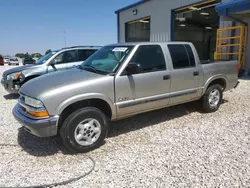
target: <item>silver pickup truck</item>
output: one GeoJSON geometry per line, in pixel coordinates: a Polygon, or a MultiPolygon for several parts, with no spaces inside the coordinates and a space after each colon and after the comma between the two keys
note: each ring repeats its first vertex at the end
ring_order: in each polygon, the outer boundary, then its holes
{"type": "Polygon", "coordinates": [[[40,58],[38,61],[31,65],[27,65],[14,68],[4,71],[1,82],[7,92],[11,93],[17,93],[22,85],[28,81],[39,76],[49,73],[53,72],[58,71],[69,69],[80,64],[100,48],[99,46],[76,46],[72,47],[69,47],[54,51],[51,52],[40,58]]]}
{"type": "Polygon", "coordinates": [[[49,137],[59,134],[64,144],[70,151],[77,152],[86,152],[100,146],[107,134],[109,121],[113,121],[149,111],[192,101],[200,100],[201,106],[205,112],[214,112],[220,107],[224,92],[234,88],[238,85],[237,65],[237,61],[217,62],[213,62],[205,64],[201,64],[195,48],[191,43],[181,42],[168,42],[166,43],[127,43],[107,45],[102,48],[89,58],[81,65],[73,69],[65,71],[57,72],[36,78],[21,87],[19,101],[13,110],[13,114],[18,122],[24,125],[25,129],[29,132],[40,137],[49,137]]]}

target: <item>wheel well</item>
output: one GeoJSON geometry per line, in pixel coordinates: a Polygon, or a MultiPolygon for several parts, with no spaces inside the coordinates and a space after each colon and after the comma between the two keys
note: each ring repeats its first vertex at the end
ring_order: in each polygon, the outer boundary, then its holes
{"type": "Polygon", "coordinates": [[[81,108],[86,107],[95,107],[102,111],[107,117],[111,119],[112,113],[111,109],[108,103],[105,101],[101,99],[88,99],[90,100],[85,100],[77,102],[74,103],[65,108],[61,114],[59,120],[58,124],[59,128],[61,127],[64,120],[73,112],[81,108]]]}
{"type": "Polygon", "coordinates": [[[226,87],[226,83],[225,79],[221,78],[217,79],[216,79],[211,82],[208,87],[211,87],[209,86],[217,84],[222,86],[222,87],[224,91],[226,87]]]}
{"type": "Polygon", "coordinates": [[[31,76],[27,76],[29,77],[25,78],[24,82],[26,82],[30,80],[39,76],[41,75],[33,75],[31,76]]]}

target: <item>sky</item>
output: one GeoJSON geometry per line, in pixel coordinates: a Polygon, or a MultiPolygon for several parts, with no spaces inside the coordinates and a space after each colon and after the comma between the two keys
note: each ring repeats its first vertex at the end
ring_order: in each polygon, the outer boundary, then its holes
{"type": "Polygon", "coordinates": [[[44,54],[46,50],[51,49],[53,50],[65,47],[65,35],[66,37],[66,46],[83,45],[103,45],[117,42],[117,18],[115,12],[115,10],[122,8],[138,1],[139,0],[0,0],[0,54],[5,55],[14,55],[17,53],[39,53],[44,54]]]}

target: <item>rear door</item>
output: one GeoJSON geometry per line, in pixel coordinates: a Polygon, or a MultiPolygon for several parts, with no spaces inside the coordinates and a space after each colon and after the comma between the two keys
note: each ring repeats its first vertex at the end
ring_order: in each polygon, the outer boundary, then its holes
{"type": "Polygon", "coordinates": [[[168,47],[172,61],[172,68],[170,76],[171,76],[170,99],[170,105],[186,102],[196,98],[199,97],[198,93],[199,81],[201,77],[201,72],[200,68],[198,68],[192,48],[187,44],[188,45],[178,44],[168,44],[168,47]]]}
{"type": "Polygon", "coordinates": [[[75,62],[71,62],[67,63],[67,68],[69,69],[74,67],[82,63],[89,57],[98,50],[94,49],[78,49],[77,52],[77,60],[75,62]]]}
{"type": "Polygon", "coordinates": [[[115,95],[117,107],[117,113],[118,117],[125,116],[163,107],[168,105],[169,101],[168,95],[170,87],[170,83],[169,72],[167,68],[165,58],[162,49],[160,45],[141,45],[137,50],[132,58],[130,62],[140,64],[142,68],[142,72],[137,74],[129,75],[120,75],[115,78],[115,95]]]}

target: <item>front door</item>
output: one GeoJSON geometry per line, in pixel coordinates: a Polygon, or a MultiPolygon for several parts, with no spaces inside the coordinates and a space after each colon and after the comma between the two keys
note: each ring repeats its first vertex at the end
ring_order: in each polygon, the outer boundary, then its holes
{"type": "Polygon", "coordinates": [[[48,72],[52,72],[56,71],[65,70],[67,69],[67,63],[69,63],[76,62],[77,60],[77,51],[75,50],[68,50],[70,51],[65,51],[59,54],[54,58],[55,62],[55,65],[50,65],[48,68],[48,72]]]}
{"type": "Polygon", "coordinates": [[[117,106],[117,116],[120,117],[127,116],[138,113],[162,107],[167,106],[169,102],[169,98],[168,95],[170,87],[170,81],[169,72],[167,69],[165,59],[162,50],[161,46],[157,45],[141,45],[137,50],[132,58],[131,62],[141,64],[142,72],[137,74],[127,75],[125,72],[125,75],[120,75],[115,78],[115,98],[117,106]]]}

